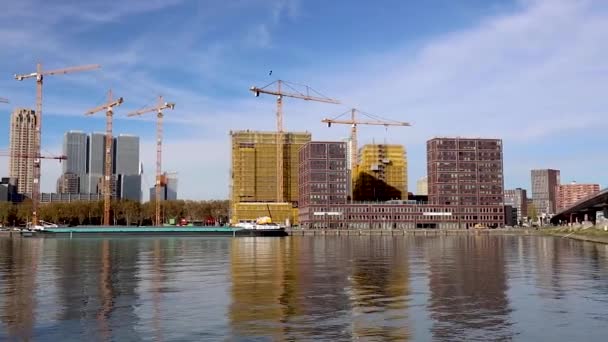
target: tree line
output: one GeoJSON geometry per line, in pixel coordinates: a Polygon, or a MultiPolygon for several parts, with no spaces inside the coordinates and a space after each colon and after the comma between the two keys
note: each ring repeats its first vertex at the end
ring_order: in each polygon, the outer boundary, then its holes
{"type": "MultiPolygon", "coordinates": [[[[78,201],[67,203],[45,203],[40,205],[39,211],[39,220],[65,225],[100,225],[103,217],[103,201],[78,201]]],[[[196,221],[226,223],[228,219],[229,200],[196,201],[186,200],[161,201],[162,217],[166,220],[173,218],[177,220],[184,218],[189,221],[196,221]]],[[[126,200],[112,201],[111,219],[115,225],[152,225],[155,214],[155,202],[142,203],[126,200]]],[[[22,226],[31,220],[32,202],[28,200],[21,203],[0,202],[0,223],[4,226],[22,226]]]]}

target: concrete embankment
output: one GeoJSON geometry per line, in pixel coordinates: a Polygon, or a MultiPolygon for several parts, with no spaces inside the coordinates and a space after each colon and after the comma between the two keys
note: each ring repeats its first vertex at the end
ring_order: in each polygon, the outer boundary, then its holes
{"type": "Polygon", "coordinates": [[[292,236],[364,236],[368,235],[389,236],[434,236],[457,235],[481,235],[485,234],[494,235],[533,235],[538,234],[538,230],[528,229],[454,229],[450,230],[430,229],[360,229],[299,229],[293,228],[286,231],[292,236]]]}

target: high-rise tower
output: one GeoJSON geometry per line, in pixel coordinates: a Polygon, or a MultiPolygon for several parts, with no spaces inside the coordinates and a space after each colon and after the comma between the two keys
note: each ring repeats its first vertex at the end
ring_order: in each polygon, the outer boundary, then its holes
{"type": "Polygon", "coordinates": [[[36,131],[35,129],[38,118],[34,110],[22,108],[18,108],[12,113],[10,131],[10,147],[11,157],[9,163],[9,176],[18,178],[18,193],[31,193],[33,186],[34,169],[35,157],[37,153],[35,146],[36,131]]]}
{"type": "Polygon", "coordinates": [[[532,196],[533,202],[539,214],[555,214],[557,207],[557,186],[560,185],[560,171],[552,169],[538,169],[531,171],[531,178],[532,196]]]}
{"type": "Polygon", "coordinates": [[[62,163],[62,173],[70,173],[78,175],[82,175],[86,173],[87,161],[87,136],[84,132],[76,131],[69,131],[64,134],[63,149],[63,153],[68,159],[62,163]]]}

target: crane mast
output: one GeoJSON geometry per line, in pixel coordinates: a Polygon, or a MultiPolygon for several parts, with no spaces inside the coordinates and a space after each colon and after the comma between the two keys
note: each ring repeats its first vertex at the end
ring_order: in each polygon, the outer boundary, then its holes
{"type": "Polygon", "coordinates": [[[305,88],[304,92],[297,91],[295,84],[281,80],[278,80],[260,88],[253,86],[250,89],[258,98],[260,94],[276,95],[276,103],[277,107],[276,112],[277,127],[276,142],[276,154],[277,162],[276,166],[277,188],[277,202],[281,203],[285,201],[284,196],[284,158],[283,154],[284,144],[283,111],[283,97],[301,99],[307,101],[311,101],[335,104],[341,103],[337,100],[326,97],[308,86],[302,86],[305,88]],[[276,84],[276,90],[268,88],[276,84]],[[290,91],[285,91],[285,87],[291,89],[290,91]]]}
{"type": "Polygon", "coordinates": [[[174,110],[175,103],[164,102],[163,97],[159,95],[157,106],[143,109],[129,113],[127,116],[131,117],[153,112],[157,112],[156,131],[156,171],[155,194],[155,226],[162,226],[161,209],[161,189],[165,182],[162,172],[162,150],[163,128],[163,116],[164,118],[163,110],[168,109],[174,110]]]}
{"type": "Polygon", "coordinates": [[[107,103],[89,110],[84,115],[91,115],[101,111],[105,110],[106,114],[106,124],[105,147],[105,152],[104,175],[102,183],[102,187],[104,199],[104,204],[103,225],[108,226],[110,225],[111,194],[112,160],[112,142],[113,136],[112,130],[113,108],[123,103],[123,98],[121,97],[116,100],[113,100],[113,95],[111,90],[109,90],[107,103]]]}
{"type": "MultiPolygon", "coordinates": [[[[39,155],[41,150],[42,105],[43,93],[43,82],[44,76],[62,75],[70,73],[86,71],[92,70],[100,68],[98,64],[80,66],[51,70],[43,70],[41,62],[36,64],[36,71],[28,74],[15,74],[14,78],[19,81],[31,78],[36,78],[36,115],[37,119],[35,123],[34,151],[39,155]]],[[[32,226],[36,227],[38,223],[38,215],[37,211],[40,191],[40,162],[39,158],[34,159],[33,172],[32,201],[32,226]]]]}

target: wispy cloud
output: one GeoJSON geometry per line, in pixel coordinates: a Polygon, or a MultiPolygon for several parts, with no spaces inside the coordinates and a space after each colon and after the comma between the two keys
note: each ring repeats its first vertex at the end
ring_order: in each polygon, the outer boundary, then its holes
{"type": "MultiPolygon", "coordinates": [[[[0,27],[0,37],[10,43],[0,54],[24,69],[33,58],[15,52],[28,48],[32,55],[53,55],[55,64],[102,63],[103,72],[71,76],[55,80],[45,103],[48,115],[80,115],[81,110],[95,105],[109,86],[127,99],[121,113],[150,104],[159,93],[177,104],[176,111],[167,115],[167,168],[180,172],[180,184],[188,184],[186,193],[195,199],[227,195],[229,159],[228,131],[236,129],[273,129],[275,105],[272,97],[253,98],[247,90],[252,84],[269,83],[268,71],[278,59],[293,56],[278,74],[287,79],[310,84],[345,103],[339,106],[285,100],[285,120],[287,129],[312,131],[314,138],[329,139],[346,136],[348,127],[326,128],[319,120],[342,112],[352,106],[393,119],[414,122],[414,127],[389,129],[369,127],[360,128],[360,142],[383,141],[406,144],[410,152],[410,184],[425,173],[424,141],[435,135],[501,136],[509,148],[505,153],[515,154],[532,163],[566,169],[579,151],[570,150],[564,142],[562,158],[544,157],[533,150],[536,143],[567,134],[606,127],[605,115],[608,48],[600,43],[608,38],[608,11],[601,1],[520,1],[517,10],[484,18],[456,31],[439,33],[413,45],[404,40],[392,42],[391,48],[368,51],[334,51],[333,59],[341,62],[326,62],[309,41],[292,48],[316,56],[315,62],[301,65],[296,52],[278,44],[277,35],[306,15],[315,12],[306,2],[277,0],[226,3],[220,6],[211,6],[204,2],[170,1],[136,2],[134,6],[84,4],[57,15],[42,16],[37,24],[0,27]],[[138,15],[149,15],[182,6],[188,7],[189,20],[176,20],[172,29],[135,30],[113,38],[114,48],[82,41],[78,32],[88,32],[84,37],[94,37],[107,22],[123,24],[138,15]],[[265,9],[254,16],[238,17],[261,6],[265,9]],[[65,21],[75,24],[67,33],[60,27],[65,21]],[[75,19],[67,18],[82,9],[75,19]],[[59,97],[58,90],[70,96],[59,97]]],[[[152,151],[153,120],[152,116],[141,119],[142,157],[152,173],[153,155],[142,151],[152,151]]],[[[12,16],[23,19],[38,2],[19,1],[6,12],[0,13],[0,21],[12,16]]],[[[507,166],[507,184],[527,185],[529,176],[525,169],[507,166]]],[[[33,86],[14,88],[11,83],[11,97],[14,103],[27,103],[33,100],[33,86]]],[[[61,10],[67,3],[51,6],[45,2],[50,14],[61,10]]],[[[600,175],[587,170],[589,179],[600,181],[600,175]]],[[[6,82],[0,79],[0,90],[9,88],[6,82]]],[[[0,71],[10,71],[0,63],[0,71]]],[[[119,113],[117,123],[124,119],[119,113]]]]}

